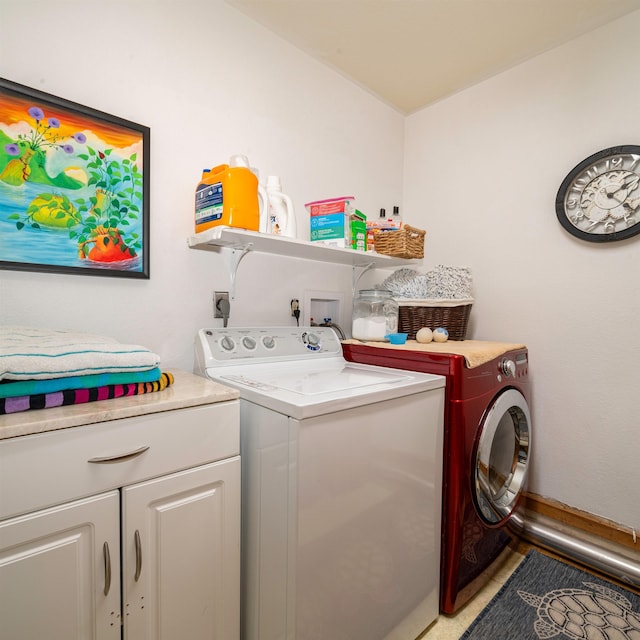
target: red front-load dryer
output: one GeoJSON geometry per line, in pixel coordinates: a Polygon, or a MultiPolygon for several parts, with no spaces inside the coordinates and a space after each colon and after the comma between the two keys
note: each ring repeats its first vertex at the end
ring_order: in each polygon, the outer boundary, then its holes
{"type": "Polygon", "coordinates": [[[451,342],[451,350],[465,353],[443,353],[444,345],[421,345],[412,340],[403,346],[376,346],[347,341],[342,343],[345,358],[351,361],[446,376],[440,599],[440,612],[453,613],[468,601],[490,578],[489,568],[508,544],[517,544],[517,535],[507,527],[509,517],[516,508],[525,489],[531,448],[530,384],[528,370],[528,350],[525,346],[507,345],[477,341],[451,342]],[[487,353],[486,344],[491,346],[489,360],[481,356],[487,353]]]}

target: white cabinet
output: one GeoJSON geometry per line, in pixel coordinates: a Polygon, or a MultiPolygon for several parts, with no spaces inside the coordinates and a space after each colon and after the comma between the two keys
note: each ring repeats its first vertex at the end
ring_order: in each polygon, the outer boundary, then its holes
{"type": "Polygon", "coordinates": [[[240,498],[240,459],[217,463],[156,479],[123,489],[123,554],[124,638],[131,640],[176,640],[180,638],[227,640],[238,638],[239,605],[237,596],[239,592],[240,498]]]}
{"type": "Polygon", "coordinates": [[[183,637],[192,640],[238,640],[240,613],[240,476],[238,400],[159,413],[4,440],[0,440],[0,637],[15,640],[172,640],[183,637]]]}
{"type": "Polygon", "coordinates": [[[116,490],[108,493],[0,522],[0,636],[7,639],[24,640],[115,640],[120,638],[120,601],[119,572],[117,568],[109,574],[108,566],[119,567],[119,495],[116,490]]]}

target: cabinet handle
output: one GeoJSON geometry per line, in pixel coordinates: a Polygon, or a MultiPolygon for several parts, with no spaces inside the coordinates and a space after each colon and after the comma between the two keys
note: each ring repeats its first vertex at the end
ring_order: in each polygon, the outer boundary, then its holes
{"type": "Polygon", "coordinates": [[[134,539],[136,555],[136,565],[135,574],[134,578],[136,582],[139,580],[141,574],[142,566],[142,556],[141,539],[140,535],[139,530],[135,530],[134,539]]]}
{"type": "Polygon", "coordinates": [[[99,457],[95,457],[88,460],[89,463],[101,464],[116,463],[122,462],[136,457],[140,455],[146,451],[151,447],[147,446],[144,446],[132,451],[127,453],[111,456],[99,457]]]}
{"type": "Polygon", "coordinates": [[[111,564],[109,546],[107,542],[104,542],[103,548],[104,564],[105,570],[105,574],[104,595],[107,596],[110,590],[111,582],[111,564]]]}

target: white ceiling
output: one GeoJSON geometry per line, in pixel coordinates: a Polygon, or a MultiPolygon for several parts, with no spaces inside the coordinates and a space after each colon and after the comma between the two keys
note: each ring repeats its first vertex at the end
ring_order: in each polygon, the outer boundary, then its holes
{"type": "Polygon", "coordinates": [[[402,112],[407,114],[486,79],[543,52],[640,8],[640,0],[225,0],[231,5],[299,48],[328,65],[402,112]]]}

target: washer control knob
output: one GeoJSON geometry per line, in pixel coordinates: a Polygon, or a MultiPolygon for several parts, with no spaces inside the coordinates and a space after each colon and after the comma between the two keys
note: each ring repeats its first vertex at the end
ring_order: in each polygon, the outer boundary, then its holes
{"type": "Polygon", "coordinates": [[[515,377],[516,373],[516,366],[514,361],[509,359],[504,359],[501,361],[500,368],[501,372],[506,376],[515,377]]]}
{"type": "Polygon", "coordinates": [[[245,336],[242,340],[243,345],[246,349],[251,350],[255,349],[257,344],[255,339],[249,336],[245,336]]]}
{"type": "Polygon", "coordinates": [[[320,350],[321,346],[320,342],[320,338],[317,334],[305,331],[301,337],[303,343],[309,351],[316,351],[320,350]]]}
{"type": "Polygon", "coordinates": [[[232,338],[228,336],[225,336],[221,339],[220,344],[221,348],[226,351],[231,351],[235,348],[235,344],[232,338]]]}
{"type": "Polygon", "coordinates": [[[264,336],[262,339],[263,345],[268,349],[273,349],[275,346],[275,341],[273,337],[274,336],[264,336]]]}

